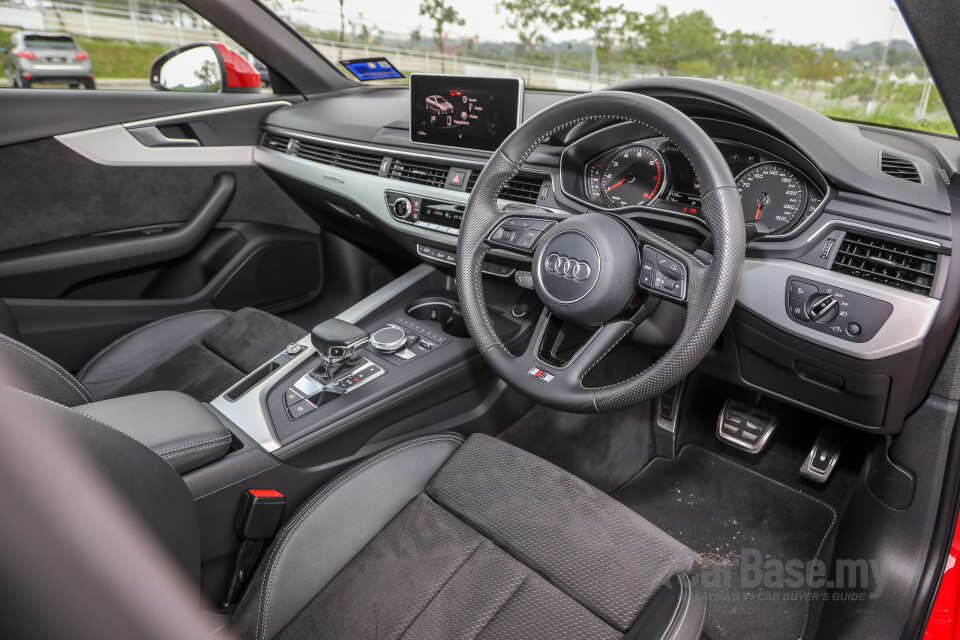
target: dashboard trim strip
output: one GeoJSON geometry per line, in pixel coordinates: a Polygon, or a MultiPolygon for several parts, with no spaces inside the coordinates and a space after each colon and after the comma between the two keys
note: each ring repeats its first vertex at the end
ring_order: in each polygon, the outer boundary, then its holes
{"type": "Polygon", "coordinates": [[[875,360],[906,351],[922,344],[935,319],[940,303],[937,299],[896,289],[841,273],[790,260],[747,258],[744,263],[743,275],[737,301],[740,306],[769,322],[779,329],[836,352],[863,360],[875,360]],[[866,342],[856,343],[825,334],[797,323],[788,316],[783,302],[789,277],[798,277],[839,287],[893,304],[893,313],[875,336],[866,342]]]}
{"type": "Polygon", "coordinates": [[[943,248],[942,243],[921,237],[894,231],[884,228],[851,221],[837,219],[833,219],[826,222],[822,225],[807,238],[806,242],[812,242],[826,230],[833,227],[838,227],[842,230],[845,228],[851,228],[873,232],[878,234],[914,242],[920,244],[943,248]]]}

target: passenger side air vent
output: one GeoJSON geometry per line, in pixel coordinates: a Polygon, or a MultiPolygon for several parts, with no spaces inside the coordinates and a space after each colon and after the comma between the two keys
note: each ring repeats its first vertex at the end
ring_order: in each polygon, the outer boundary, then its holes
{"type": "Polygon", "coordinates": [[[906,180],[917,183],[921,183],[922,179],[918,167],[912,162],[908,160],[885,152],[881,152],[880,161],[880,167],[882,172],[890,176],[906,180]]]}
{"type": "Polygon", "coordinates": [[[868,237],[847,232],[836,256],[832,269],[846,274],[924,295],[931,295],[937,263],[937,254],[891,241],[868,237]]]}
{"type": "Polygon", "coordinates": [[[265,132],[261,141],[261,145],[270,149],[282,152],[286,152],[287,146],[289,142],[290,138],[285,136],[281,136],[273,133],[265,132]]]}
{"type": "Polygon", "coordinates": [[[447,167],[398,159],[394,159],[389,169],[388,176],[398,180],[442,188],[444,187],[449,169],[447,167]]]}
{"type": "Polygon", "coordinates": [[[379,173],[381,164],[384,156],[352,150],[332,147],[296,139],[290,153],[295,156],[341,168],[368,174],[375,175],[379,173]]]}

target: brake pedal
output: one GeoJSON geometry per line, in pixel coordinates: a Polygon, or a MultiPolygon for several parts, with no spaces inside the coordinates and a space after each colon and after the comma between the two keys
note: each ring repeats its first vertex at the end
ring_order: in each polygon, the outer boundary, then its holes
{"type": "Polygon", "coordinates": [[[717,436],[720,440],[740,449],[752,454],[759,454],[770,439],[778,421],[777,416],[755,407],[734,400],[728,399],[725,403],[719,417],[717,425],[717,436]]]}
{"type": "Polygon", "coordinates": [[[837,430],[825,428],[820,432],[814,445],[801,468],[800,475],[805,478],[818,483],[825,483],[829,478],[838,460],[843,443],[843,437],[837,430]]]}

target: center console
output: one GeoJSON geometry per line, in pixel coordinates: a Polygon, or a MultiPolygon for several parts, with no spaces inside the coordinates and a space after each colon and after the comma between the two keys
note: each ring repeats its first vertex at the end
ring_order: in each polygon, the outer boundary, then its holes
{"type": "MultiPolygon", "coordinates": [[[[213,408],[277,458],[300,465],[318,465],[352,455],[373,439],[401,436],[431,423],[420,417],[429,412],[446,419],[463,414],[451,407],[458,402],[464,408],[464,398],[496,380],[481,361],[462,319],[452,277],[428,265],[421,265],[336,318],[318,325],[312,332],[212,402],[213,408]]],[[[517,345],[530,335],[539,307],[534,295],[505,281],[491,280],[487,286],[487,300],[496,330],[506,345],[517,345]]]]}

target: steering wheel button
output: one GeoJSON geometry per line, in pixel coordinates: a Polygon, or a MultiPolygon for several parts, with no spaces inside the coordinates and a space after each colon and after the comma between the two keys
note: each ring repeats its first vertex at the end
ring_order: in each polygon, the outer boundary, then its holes
{"type": "Polygon", "coordinates": [[[645,287],[654,288],[654,275],[652,271],[650,272],[645,272],[641,273],[640,280],[640,284],[645,287]]]}
{"type": "Polygon", "coordinates": [[[657,264],[660,268],[678,275],[683,273],[683,270],[680,264],[676,261],[660,254],[657,264]]]}
{"type": "Polygon", "coordinates": [[[530,226],[530,228],[540,231],[544,231],[550,228],[554,223],[553,221],[545,220],[534,220],[530,226]]]}

